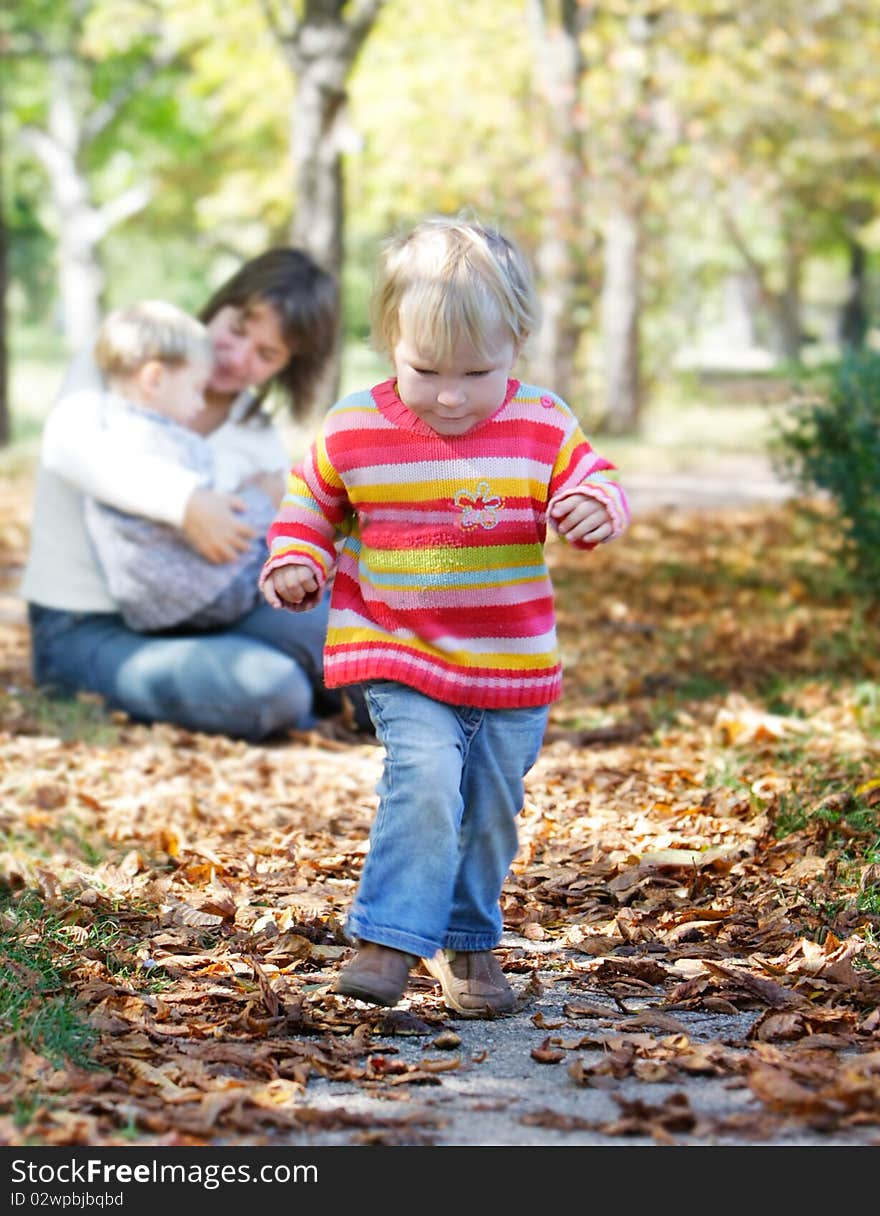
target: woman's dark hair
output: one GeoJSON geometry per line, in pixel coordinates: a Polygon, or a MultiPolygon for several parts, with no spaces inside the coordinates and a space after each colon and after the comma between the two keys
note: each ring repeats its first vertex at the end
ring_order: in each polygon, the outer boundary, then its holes
{"type": "Polygon", "coordinates": [[[200,320],[206,324],[224,307],[230,306],[244,310],[259,303],[269,303],[277,313],[284,339],[295,352],[282,370],[258,391],[255,406],[261,403],[272,385],[277,385],[287,397],[294,418],[304,418],[312,408],[320,376],[334,350],[339,323],[339,292],[336,280],[301,249],[284,247],[271,249],[247,262],[218,289],[199,313],[200,320]]]}

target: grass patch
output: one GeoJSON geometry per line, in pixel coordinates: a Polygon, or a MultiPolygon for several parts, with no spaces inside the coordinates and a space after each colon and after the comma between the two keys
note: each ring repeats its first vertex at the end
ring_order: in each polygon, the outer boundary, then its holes
{"type": "Polygon", "coordinates": [[[714,766],[708,769],[705,779],[707,789],[725,789],[733,791],[749,789],[749,781],[745,775],[746,757],[733,753],[717,760],[714,766]]]}
{"type": "Polygon", "coordinates": [[[872,681],[867,681],[859,684],[855,687],[853,700],[856,720],[861,729],[871,736],[880,736],[880,684],[872,681]]]}
{"type": "MultiPolygon", "coordinates": [[[[773,812],[773,829],[775,837],[782,839],[797,832],[808,832],[821,844],[823,852],[838,852],[844,868],[840,876],[848,883],[853,875],[845,873],[847,867],[880,864],[880,806],[869,804],[860,787],[854,790],[840,778],[830,783],[817,772],[805,780],[804,788],[780,796],[773,812]],[[816,802],[815,797],[820,790],[823,796],[816,802]]],[[[872,891],[867,902],[876,901],[876,893],[872,891]]],[[[869,883],[872,888],[879,884],[869,883]]]]}
{"type": "MultiPolygon", "coordinates": [[[[856,932],[868,942],[876,942],[880,927],[880,805],[870,803],[874,782],[852,788],[857,780],[857,768],[853,765],[851,781],[838,771],[832,781],[817,770],[811,771],[806,766],[803,788],[780,796],[771,813],[773,835],[778,839],[797,838],[796,849],[826,858],[828,862],[825,878],[805,895],[814,919],[816,941],[823,942],[831,931],[840,937],[856,932]]],[[[874,972],[877,968],[869,961],[856,960],[856,964],[874,972]]]]}
{"type": "Polygon", "coordinates": [[[120,722],[106,708],[101,698],[87,693],[82,693],[74,697],[54,697],[33,689],[16,689],[0,693],[0,721],[13,727],[20,733],[46,735],[56,737],[64,741],[78,740],[100,747],[110,747],[119,743],[121,738],[120,722]]]}
{"type": "Polygon", "coordinates": [[[682,711],[687,711],[696,704],[704,703],[726,695],[729,690],[729,683],[706,672],[692,671],[683,674],[680,678],[672,675],[645,676],[645,690],[651,694],[649,713],[652,724],[656,727],[670,726],[678,722],[682,711]]]}
{"type": "MultiPolygon", "coordinates": [[[[98,1036],[80,1014],[67,988],[66,977],[79,955],[80,947],[64,934],[70,929],[57,917],[49,915],[36,893],[26,892],[17,898],[8,892],[0,892],[0,949],[4,962],[5,981],[0,987],[0,1033],[10,1034],[33,1051],[59,1066],[67,1062],[92,1067],[91,1053],[98,1036]]],[[[99,938],[105,930],[101,922],[95,922],[86,931],[89,938],[99,938]]]]}
{"type": "Polygon", "coordinates": [[[99,1037],[83,1014],[73,994],[76,974],[85,959],[101,960],[109,976],[133,989],[154,994],[172,987],[172,980],[158,967],[146,971],[139,966],[134,952],[139,940],[131,936],[115,913],[81,907],[70,900],[63,915],[50,909],[34,890],[15,892],[0,889],[0,955],[3,959],[3,981],[0,985],[0,1037],[10,1036],[59,1067],[66,1063],[95,1068],[92,1054],[99,1037]]]}
{"type": "Polygon", "coordinates": [[[853,604],[845,619],[832,631],[818,636],[815,641],[815,652],[819,660],[825,662],[831,670],[846,673],[860,669],[867,647],[873,645],[876,635],[875,611],[864,612],[858,604],[853,604]]]}
{"type": "Polygon", "coordinates": [[[106,859],[105,851],[84,835],[79,825],[68,816],[47,832],[42,840],[32,831],[13,829],[7,832],[6,841],[7,847],[16,849],[20,853],[29,857],[49,860],[54,850],[61,851],[67,858],[79,860],[89,866],[96,866],[106,859]]]}

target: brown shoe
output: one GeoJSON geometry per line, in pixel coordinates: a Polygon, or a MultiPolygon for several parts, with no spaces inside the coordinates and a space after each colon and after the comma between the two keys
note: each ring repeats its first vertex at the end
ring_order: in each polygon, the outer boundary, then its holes
{"type": "Polygon", "coordinates": [[[513,1012],[515,1006],[515,994],[506,979],[492,951],[460,952],[440,950],[433,957],[422,960],[425,970],[440,982],[445,1003],[463,1017],[484,1017],[513,1012]]]}
{"type": "Polygon", "coordinates": [[[395,1006],[405,991],[410,970],[419,961],[416,957],[398,950],[374,943],[364,942],[350,964],[342,971],[333,988],[334,992],[353,997],[366,1002],[386,1006],[395,1006]]]}

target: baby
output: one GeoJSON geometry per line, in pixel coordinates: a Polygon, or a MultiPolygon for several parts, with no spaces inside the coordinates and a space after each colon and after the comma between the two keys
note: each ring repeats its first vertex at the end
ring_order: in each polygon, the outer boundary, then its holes
{"type": "Polygon", "coordinates": [[[130,444],[141,453],[168,458],[203,476],[205,488],[237,493],[247,507],[242,516],[259,538],[239,557],[224,563],[210,563],[192,548],[179,530],[166,524],[123,512],[92,498],[86,498],[85,523],[110,590],[128,627],[143,632],[220,627],[238,620],[261,602],[256,582],[267,553],[263,538],[275,505],[258,486],[259,470],[214,454],[205,437],[193,428],[204,406],[204,391],[212,369],[213,347],[203,324],[168,302],[144,301],[111,313],[102,324],[95,345],[95,358],[107,387],[100,395],[100,421],[116,442],[130,444]]]}

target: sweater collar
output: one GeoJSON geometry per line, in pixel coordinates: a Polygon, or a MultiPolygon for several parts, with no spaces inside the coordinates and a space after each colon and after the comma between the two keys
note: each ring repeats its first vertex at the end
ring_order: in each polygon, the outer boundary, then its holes
{"type": "Polygon", "coordinates": [[[461,436],[442,436],[416,415],[403,403],[397,392],[396,379],[391,378],[371,388],[371,395],[380,413],[389,421],[400,428],[422,436],[446,439],[464,438],[471,435],[485,424],[496,420],[519,389],[520,381],[516,379],[508,379],[504,401],[494,413],[481,421],[461,436]]]}

